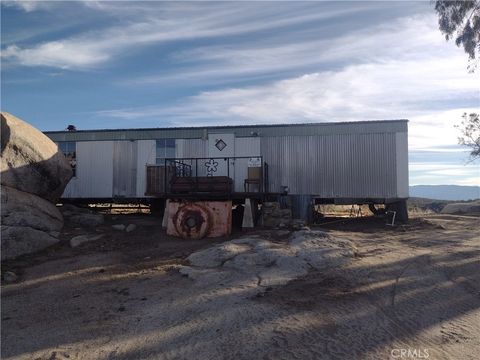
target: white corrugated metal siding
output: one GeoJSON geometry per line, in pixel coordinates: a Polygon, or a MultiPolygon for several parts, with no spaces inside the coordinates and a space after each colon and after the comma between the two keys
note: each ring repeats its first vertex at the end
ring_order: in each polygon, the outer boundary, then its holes
{"type": "MultiPolygon", "coordinates": [[[[176,157],[181,158],[203,158],[208,157],[208,140],[204,139],[176,139],[176,157]]],[[[192,161],[190,165],[192,166],[192,173],[193,175],[197,174],[199,176],[206,176],[206,169],[203,162],[198,162],[198,169],[196,169],[195,162],[192,161]]]]}
{"type": "Polygon", "coordinates": [[[137,176],[136,185],[137,197],[144,197],[146,189],[146,164],[154,164],[156,160],[156,140],[138,140],[137,143],[137,176]]]}
{"type": "Polygon", "coordinates": [[[397,197],[396,170],[396,152],[395,133],[377,133],[375,134],[349,134],[318,136],[296,136],[268,137],[262,138],[261,145],[262,154],[269,167],[269,192],[281,192],[281,186],[288,186],[290,194],[310,194],[326,198],[382,198],[397,197]]]}
{"type": "Polygon", "coordinates": [[[180,158],[195,158],[208,157],[207,153],[208,141],[203,139],[176,139],[176,156],[180,158]]]}
{"type": "Polygon", "coordinates": [[[76,158],[77,162],[76,169],[76,177],[71,180],[64,193],[63,197],[74,198],[102,197],[111,198],[113,186],[113,155],[114,141],[90,141],[88,142],[77,142],[76,147],[76,158]]]}
{"type": "MultiPolygon", "coordinates": [[[[246,137],[238,138],[238,136],[235,140],[235,157],[256,157],[260,156],[260,137],[246,137]]],[[[234,185],[235,191],[242,192],[244,191],[244,182],[247,177],[248,165],[248,159],[235,159],[235,172],[234,185]]]]}
{"type": "Polygon", "coordinates": [[[409,188],[408,165],[408,132],[400,132],[396,134],[396,161],[397,171],[396,175],[397,185],[397,196],[400,198],[409,198],[409,188]]]}
{"type": "Polygon", "coordinates": [[[113,164],[113,197],[136,197],[137,166],[137,141],[114,141],[113,164]]]}
{"type": "Polygon", "coordinates": [[[79,185],[79,182],[78,177],[75,177],[70,180],[65,189],[62,195],[63,198],[73,198],[80,197],[78,189],[79,185]]]}

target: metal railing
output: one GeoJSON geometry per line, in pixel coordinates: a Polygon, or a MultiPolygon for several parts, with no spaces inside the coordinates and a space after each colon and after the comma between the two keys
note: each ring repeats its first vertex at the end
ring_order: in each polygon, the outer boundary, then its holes
{"type": "Polygon", "coordinates": [[[161,164],[146,165],[147,177],[147,188],[146,195],[165,196],[184,193],[192,195],[214,193],[218,195],[228,195],[234,193],[246,193],[251,191],[257,193],[264,193],[267,188],[268,172],[268,167],[261,156],[256,157],[217,157],[195,158],[165,158],[161,164]]]}

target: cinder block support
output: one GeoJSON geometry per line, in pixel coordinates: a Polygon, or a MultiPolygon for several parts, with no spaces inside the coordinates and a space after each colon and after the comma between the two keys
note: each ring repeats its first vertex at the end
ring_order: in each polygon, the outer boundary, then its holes
{"type": "Polygon", "coordinates": [[[251,199],[247,198],[245,201],[245,204],[243,216],[242,227],[243,229],[252,228],[254,227],[253,211],[251,199]]]}
{"type": "Polygon", "coordinates": [[[169,204],[170,200],[168,198],[165,202],[165,208],[162,221],[162,226],[163,228],[167,228],[168,220],[169,213],[168,215],[169,204]]]}

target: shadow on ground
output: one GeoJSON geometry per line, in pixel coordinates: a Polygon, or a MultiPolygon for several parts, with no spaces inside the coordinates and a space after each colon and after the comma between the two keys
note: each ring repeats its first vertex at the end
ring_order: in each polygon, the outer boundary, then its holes
{"type": "Polygon", "coordinates": [[[362,254],[348,266],[310,274],[283,286],[258,290],[255,284],[247,285],[230,282],[204,286],[182,276],[173,268],[190,253],[209,244],[205,243],[183,247],[180,254],[166,250],[177,248],[163,235],[151,240],[153,228],[146,232],[144,243],[140,239],[137,247],[126,247],[117,251],[85,252],[73,257],[61,257],[38,263],[25,269],[23,282],[2,287],[2,358],[77,359],[162,359],[179,358],[212,359],[353,359],[389,358],[394,348],[428,349],[432,359],[474,358],[480,349],[480,245],[477,231],[468,230],[476,225],[476,219],[462,219],[452,224],[447,221],[424,224],[413,221],[409,228],[387,228],[375,221],[325,227],[334,234],[352,239],[362,254]]]}

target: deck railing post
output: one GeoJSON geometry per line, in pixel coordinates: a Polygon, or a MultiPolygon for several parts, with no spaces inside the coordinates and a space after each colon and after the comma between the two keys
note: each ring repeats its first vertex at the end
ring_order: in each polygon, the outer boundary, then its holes
{"type": "Polygon", "coordinates": [[[261,174],[260,185],[259,183],[260,190],[259,188],[260,193],[263,193],[264,187],[264,174],[265,172],[263,160],[263,156],[260,156],[261,164],[261,169],[262,169],[261,174]]]}
{"type": "Polygon", "coordinates": [[[198,192],[198,158],[195,158],[195,192],[198,192]]]}
{"type": "MultiPolygon", "coordinates": [[[[227,178],[230,179],[229,172],[230,162],[230,158],[228,157],[226,158],[227,166],[227,178]]],[[[234,187],[234,180],[233,178],[232,181],[233,186],[231,187],[230,188],[230,195],[232,192],[232,187],[234,187]]]]}
{"type": "Polygon", "coordinates": [[[165,157],[164,162],[164,193],[166,196],[167,192],[167,176],[168,172],[167,165],[167,160],[165,157]]]}

